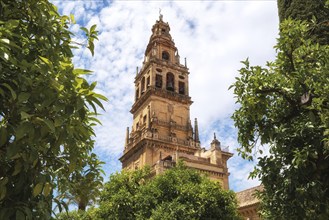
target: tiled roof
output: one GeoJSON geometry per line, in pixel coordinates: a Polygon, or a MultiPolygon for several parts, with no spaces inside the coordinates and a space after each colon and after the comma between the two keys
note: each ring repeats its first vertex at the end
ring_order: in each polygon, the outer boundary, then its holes
{"type": "Polygon", "coordinates": [[[256,197],[255,195],[256,191],[262,191],[264,186],[260,185],[259,186],[253,187],[236,193],[237,198],[238,202],[238,206],[239,208],[243,207],[248,206],[259,203],[259,201],[256,197]]]}

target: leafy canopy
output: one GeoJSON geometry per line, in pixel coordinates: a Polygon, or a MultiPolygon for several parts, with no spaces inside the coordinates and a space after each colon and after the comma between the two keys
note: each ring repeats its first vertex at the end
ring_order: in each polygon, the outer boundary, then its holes
{"type": "Polygon", "coordinates": [[[316,44],[311,38],[313,24],[287,19],[280,24],[280,36],[275,47],[278,53],[275,61],[267,63],[266,67],[256,66],[250,66],[248,59],[243,62],[244,67],[240,69],[240,74],[233,86],[235,95],[240,106],[232,116],[238,129],[238,140],[241,145],[240,152],[244,158],[252,159],[253,153],[258,150],[258,144],[269,145],[270,153],[259,158],[258,167],[250,176],[260,178],[265,189],[261,196],[263,203],[263,213],[265,217],[276,219],[322,219],[329,215],[329,127],[329,46],[316,44]]]}
{"type": "Polygon", "coordinates": [[[296,20],[302,20],[310,22],[313,21],[314,25],[310,31],[311,33],[310,37],[316,42],[323,44],[329,44],[329,36],[328,38],[329,32],[329,0],[277,0],[278,6],[279,18],[280,22],[281,22],[289,18],[296,20]]]}
{"type": "Polygon", "coordinates": [[[212,181],[193,170],[187,168],[180,163],[178,166],[166,171],[162,174],[151,178],[152,173],[149,168],[135,171],[125,171],[112,175],[106,184],[100,198],[99,208],[96,212],[98,219],[123,219],[127,220],[132,219],[223,219],[240,219],[237,213],[237,205],[235,195],[232,191],[223,190],[218,183],[212,181]]]}
{"type": "MultiPolygon", "coordinates": [[[[95,117],[97,105],[103,108],[100,100],[107,100],[104,96],[93,92],[96,83],[89,84],[81,75],[91,73],[87,70],[76,69],[72,62],[72,48],[76,47],[71,40],[72,33],[68,29],[70,22],[70,18],[66,16],[60,16],[54,6],[46,0],[0,0],[0,130],[0,219],[37,219],[49,219],[51,215],[51,206],[54,201],[61,207],[61,201],[54,199],[53,193],[61,183],[65,183],[73,172],[80,171],[90,156],[93,145],[92,137],[94,133],[92,126],[98,121],[95,117]],[[88,106],[93,107],[91,111],[88,106]]],[[[94,25],[90,30],[84,30],[88,38],[88,46],[93,54],[93,42],[97,37],[97,32],[94,25]]]]}

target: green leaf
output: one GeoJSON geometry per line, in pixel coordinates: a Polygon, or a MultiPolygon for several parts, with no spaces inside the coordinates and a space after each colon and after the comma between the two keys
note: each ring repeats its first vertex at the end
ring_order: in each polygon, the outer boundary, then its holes
{"type": "Polygon", "coordinates": [[[32,167],[35,167],[36,166],[38,161],[39,161],[39,159],[35,159],[33,162],[32,167]]]}
{"type": "Polygon", "coordinates": [[[92,25],[90,29],[90,33],[94,32],[97,26],[95,23],[94,25],[92,25]]]}
{"type": "Polygon", "coordinates": [[[9,91],[10,89],[11,94],[13,98],[13,100],[16,100],[17,96],[16,93],[9,84],[5,83],[3,83],[2,86],[6,87],[9,91]]]}
{"type": "Polygon", "coordinates": [[[25,121],[21,124],[20,124],[16,130],[16,134],[15,139],[17,141],[24,137],[27,133],[32,125],[28,122],[25,121]]]}
{"type": "Polygon", "coordinates": [[[92,90],[96,87],[97,83],[96,81],[94,82],[92,82],[89,89],[92,90]]]}
{"type": "Polygon", "coordinates": [[[19,94],[18,97],[18,102],[21,102],[19,103],[27,101],[31,95],[30,93],[23,92],[19,94]]]}
{"type": "Polygon", "coordinates": [[[39,57],[40,59],[49,66],[52,66],[52,62],[48,59],[44,57],[40,56],[39,57]]]}
{"type": "Polygon", "coordinates": [[[19,20],[10,20],[6,21],[6,26],[7,28],[12,29],[16,28],[19,24],[19,20]]]}
{"type": "Polygon", "coordinates": [[[0,185],[0,201],[4,199],[7,193],[7,190],[6,186],[2,185],[0,185]]]}
{"type": "Polygon", "coordinates": [[[25,220],[26,219],[25,214],[26,213],[24,213],[20,210],[18,209],[16,212],[16,220],[25,220]]]}
{"type": "Polygon", "coordinates": [[[316,118],[313,112],[314,111],[309,111],[309,116],[312,123],[315,124],[316,123],[316,119],[314,118],[316,118]]]}
{"type": "Polygon", "coordinates": [[[95,103],[105,111],[105,110],[102,104],[99,100],[99,99],[96,98],[92,96],[87,97],[93,102],[95,103]]]}
{"type": "Polygon", "coordinates": [[[43,187],[43,183],[41,182],[37,184],[33,189],[33,196],[35,197],[39,195],[42,191],[43,187]]]}
{"type": "Polygon", "coordinates": [[[63,124],[63,120],[60,118],[55,118],[54,125],[56,127],[58,127],[62,125],[63,124]]]}
{"type": "Polygon", "coordinates": [[[27,119],[32,117],[33,116],[23,111],[21,111],[20,115],[21,113],[21,119],[27,119]]]}
{"type": "Polygon", "coordinates": [[[43,193],[45,196],[48,196],[51,191],[52,188],[49,182],[46,182],[44,186],[43,193]]]}
{"type": "Polygon", "coordinates": [[[76,22],[73,14],[70,14],[70,17],[71,23],[75,24],[76,22]]]}
{"type": "Polygon", "coordinates": [[[14,171],[12,174],[12,176],[14,176],[18,174],[21,170],[22,169],[22,165],[21,161],[16,160],[15,164],[14,171]]]}
{"type": "Polygon", "coordinates": [[[88,42],[88,47],[86,48],[90,48],[89,49],[92,54],[93,57],[94,55],[94,44],[91,40],[89,41],[88,42]]]}
{"type": "Polygon", "coordinates": [[[7,149],[6,155],[7,157],[12,159],[14,157],[18,154],[21,148],[20,149],[20,145],[16,144],[11,144],[7,149]]]}
{"type": "Polygon", "coordinates": [[[80,27],[81,30],[84,31],[87,36],[88,36],[89,32],[89,30],[88,29],[84,27],[80,27]]]}
{"type": "Polygon", "coordinates": [[[102,125],[101,121],[94,117],[89,117],[90,122],[91,121],[94,121],[101,125],[102,125]]]}
{"type": "Polygon", "coordinates": [[[8,177],[1,177],[0,180],[0,186],[3,186],[7,184],[8,182],[8,177]]]}
{"type": "Polygon", "coordinates": [[[107,97],[104,96],[100,94],[96,93],[94,93],[93,96],[97,98],[101,99],[105,101],[108,101],[107,97]]]}
{"type": "Polygon", "coordinates": [[[92,71],[83,69],[74,69],[73,72],[75,75],[87,75],[91,73],[92,73],[92,71]]]}
{"type": "Polygon", "coordinates": [[[76,166],[76,163],[74,162],[70,162],[69,169],[69,173],[71,173],[75,170],[76,166]]]}
{"type": "Polygon", "coordinates": [[[54,123],[50,120],[46,119],[42,119],[42,120],[52,132],[55,132],[55,128],[54,123]]]}
{"type": "Polygon", "coordinates": [[[7,141],[7,129],[3,126],[1,126],[0,129],[0,147],[2,147],[7,141]]]}

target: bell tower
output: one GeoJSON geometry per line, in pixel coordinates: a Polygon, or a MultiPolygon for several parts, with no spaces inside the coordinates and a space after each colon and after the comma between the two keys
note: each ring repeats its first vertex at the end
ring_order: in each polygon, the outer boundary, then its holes
{"type": "MultiPolygon", "coordinates": [[[[141,69],[136,68],[135,87],[135,94],[134,103],[130,111],[133,116],[133,124],[130,132],[128,127],[127,130],[124,152],[120,160],[124,169],[137,169],[147,165],[153,167],[158,172],[162,169],[157,169],[159,162],[166,160],[174,161],[180,158],[190,158],[190,160],[196,160],[204,154],[205,150],[200,147],[197,119],[194,120],[194,129],[192,126],[190,116],[190,106],[193,103],[189,94],[189,70],[186,65],[186,61],[181,65],[179,53],[171,36],[169,24],[163,21],[162,14],[152,28],[152,33],[145,51],[143,64],[141,69]]],[[[226,168],[226,160],[232,155],[228,153],[228,158],[223,156],[224,159],[220,161],[221,167],[225,161],[226,168]]],[[[204,163],[211,159],[208,153],[209,158],[202,158],[204,163]]],[[[227,167],[226,172],[228,177],[227,167]]]]}

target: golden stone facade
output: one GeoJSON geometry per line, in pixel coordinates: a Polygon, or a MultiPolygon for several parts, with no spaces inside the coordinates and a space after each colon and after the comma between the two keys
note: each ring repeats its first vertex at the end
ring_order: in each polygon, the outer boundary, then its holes
{"type": "Polygon", "coordinates": [[[194,120],[194,126],[192,126],[190,115],[190,106],[193,103],[189,94],[189,70],[186,65],[186,60],[183,65],[180,62],[180,56],[173,40],[170,34],[170,28],[168,23],[164,22],[161,15],[152,28],[152,34],[146,49],[143,64],[140,70],[137,68],[135,80],[135,100],[130,112],[133,114],[133,124],[131,130],[127,127],[125,146],[123,154],[120,159],[123,169],[135,170],[147,165],[151,167],[155,175],[159,174],[165,170],[175,165],[178,160],[183,160],[186,166],[193,168],[207,174],[209,178],[220,183],[224,189],[229,189],[227,160],[234,155],[225,148],[224,150],[214,134],[214,139],[211,143],[211,148],[207,150],[201,147],[199,136],[197,119],[194,120]]]}

